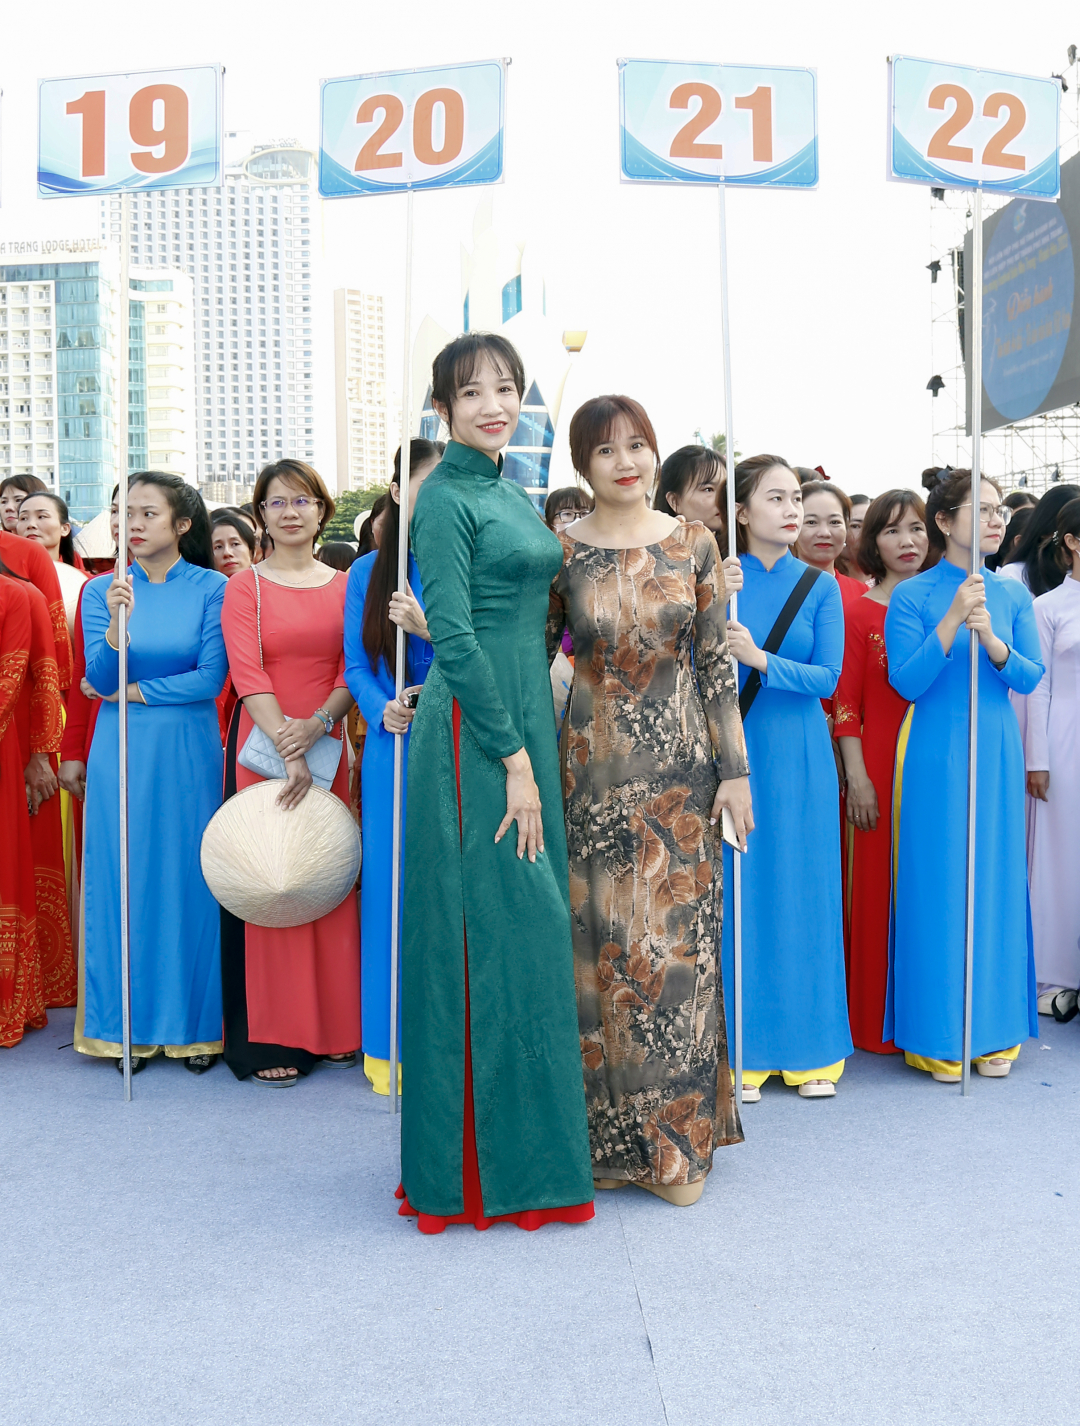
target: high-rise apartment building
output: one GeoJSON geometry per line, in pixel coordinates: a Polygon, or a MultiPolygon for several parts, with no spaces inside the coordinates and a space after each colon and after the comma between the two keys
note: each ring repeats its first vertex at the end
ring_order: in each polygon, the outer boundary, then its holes
{"type": "Polygon", "coordinates": [[[400,417],[389,397],[386,375],[383,296],[339,288],[334,295],[338,490],[361,488],[388,482],[400,434],[400,417]]]}
{"type": "Polygon", "coordinates": [[[310,462],[315,452],[313,293],[316,257],[312,236],[317,210],[315,155],[290,143],[256,147],[241,163],[227,165],[221,189],[199,188],[128,195],[128,231],[123,233],[124,200],[116,194],[101,200],[102,239],[117,244],[126,240],[133,277],[146,266],[179,268],[190,277],[194,290],[194,348],[196,375],[196,473],[200,485],[230,482],[250,486],[263,463],[289,454],[310,462]]]}
{"type": "MultiPolygon", "coordinates": [[[[31,473],[63,497],[76,521],[90,519],[108,504],[118,467],[115,398],[118,387],[120,280],[116,252],[99,261],[0,265],[0,475],[31,473]]],[[[191,281],[181,272],[143,269],[129,281],[129,472],[153,466],[194,478],[194,414],[191,281]]]]}
{"type": "Polygon", "coordinates": [[[190,482],[197,481],[194,346],[191,278],[177,270],[139,268],[129,275],[129,302],[128,471],[155,469],[178,474],[190,482]]]}

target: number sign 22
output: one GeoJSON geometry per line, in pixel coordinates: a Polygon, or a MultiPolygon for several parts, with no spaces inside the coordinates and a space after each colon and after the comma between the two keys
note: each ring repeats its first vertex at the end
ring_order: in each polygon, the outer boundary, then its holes
{"type": "Polygon", "coordinates": [[[993,192],[1019,194],[1042,200],[1055,199],[1060,189],[1058,136],[1061,90],[1057,80],[896,55],[889,62],[890,115],[888,177],[893,180],[945,187],[980,187],[993,192]]]}

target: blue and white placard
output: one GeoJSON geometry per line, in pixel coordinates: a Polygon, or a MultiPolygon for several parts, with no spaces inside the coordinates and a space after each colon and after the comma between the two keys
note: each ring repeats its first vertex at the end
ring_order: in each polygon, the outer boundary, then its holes
{"type": "Polygon", "coordinates": [[[39,81],[38,193],[42,198],[196,186],[218,186],[221,180],[222,66],[206,65],[174,69],[39,81]]]}
{"type": "Polygon", "coordinates": [[[894,55],[889,62],[889,179],[941,187],[974,188],[1044,200],[1056,199],[1060,190],[1059,143],[1060,84],[1056,79],[1028,76],[894,55]]]}
{"type": "Polygon", "coordinates": [[[496,60],[433,68],[386,72],[322,81],[318,190],[327,198],[497,183],[503,178],[506,61],[496,60]]]}
{"type": "Polygon", "coordinates": [[[816,75],[812,69],[721,64],[708,64],[620,59],[620,145],[621,177],[624,182],[665,182],[774,187],[813,188],[819,180],[816,111],[816,75]]]}

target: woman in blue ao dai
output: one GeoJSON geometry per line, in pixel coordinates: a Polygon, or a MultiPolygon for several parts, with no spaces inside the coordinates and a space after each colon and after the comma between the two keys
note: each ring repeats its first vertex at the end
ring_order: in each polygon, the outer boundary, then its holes
{"type": "MultiPolygon", "coordinates": [[[[756,668],[762,684],[744,722],[754,802],[755,831],[742,858],[743,1100],[755,1102],[766,1079],[777,1072],[805,1098],[831,1097],[853,1047],[848,1024],[842,922],[837,778],[829,731],[821,701],[833,694],[843,662],[844,628],[841,595],[835,579],[819,575],[811,585],[776,654],[762,649],[785,603],[809,568],[790,553],[803,521],[798,477],[779,457],[759,456],[741,462],[734,473],[742,583],[737,621],[729,621],[728,645],[740,664],[740,689],[756,668]]],[[[733,963],[732,849],[724,846],[724,985],[729,1021],[732,1017],[733,963]]]]}
{"type": "MultiPolygon", "coordinates": [[[[884,1035],[905,1051],[906,1063],[948,1083],[960,1080],[963,1033],[966,896],[970,632],[978,633],[978,682],[975,927],[971,1051],[980,1075],[1007,1076],[1024,1038],[1037,1035],[1036,992],[1025,859],[1024,760],[1020,731],[1008,693],[1031,694],[1044,672],[1030,593],[1019,582],[988,571],[969,575],[973,519],[970,471],[955,471],[933,489],[927,502],[927,536],[944,555],[936,566],[899,586],[890,603],[884,628],[891,683],[912,704],[899,733],[894,796],[894,873],[892,949],[884,1035]]],[[[997,551],[1005,532],[998,487],[984,478],[978,504],[981,557],[997,551]]]]}
{"type": "Polygon", "coordinates": [[[129,491],[129,542],[134,561],[125,580],[103,575],[86,585],[81,604],[87,680],[103,698],[87,763],[85,818],[85,931],[75,1035],[76,1051],[115,1059],[121,1052],[118,743],[118,609],[125,604],[128,612],[128,774],[132,1035],[135,1071],[162,1048],[197,1074],[212,1066],[222,1047],[222,1007],[218,908],[200,872],[201,836],[222,797],[222,754],[215,701],[228,669],[220,621],[226,578],[213,569],[209,520],[200,495],[178,477],[152,472],[135,477],[129,491]]]}
{"type": "MultiPolygon", "coordinates": [[[[404,733],[403,808],[410,725],[415,710],[396,698],[396,627],[406,630],[406,693],[415,694],[424,681],[434,656],[425,618],[421,575],[410,550],[408,569],[409,595],[397,594],[400,499],[400,453],[398,449],[379,548],[357,559],[350,568],[345,607],[345,679],[367,725],[361,769],[361,814],[364,858],[361,876],[361,1000],[364,1070],[376,1093],[389,1095],[390,1023],[390,959],[395,733],[404,733]]],[[[441,459],[444,443],[415,438],[411,443],[408,515],[410,521],[420,485],[441,459]]],[[[401,1003],[399,995],[397,1047],[401,1045],[401,1003]]]]}

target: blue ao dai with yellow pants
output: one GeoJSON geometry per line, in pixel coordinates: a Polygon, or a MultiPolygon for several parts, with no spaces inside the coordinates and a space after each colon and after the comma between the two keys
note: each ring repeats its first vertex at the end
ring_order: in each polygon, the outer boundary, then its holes
{"type": "MultiPolygon", "coordinates": [[[[894,879],[890,970],[884,1031],[919,1069],[959,1066],[963,1035],[967,842],[970,634],[961,626],[946,654],[937,631],[968,571],[943,559],[937,566],[902,583],[892,595],[884,625],[890,682],[912,704],[900,733],[894,791],[894,879]]],[[[1030,592],[1020,583],[984,569],[986,605],[995,635],[1008,646],[1009,656],[1000,671],[978,645],[976,868],[972,1042],[973,1058],[992,1056],[1037,1034],[1036,994],[1025,850],[1025,771],[1021,734],[1009,693],[1031,694],[1044,672],[1030,592]]]]}
{"type": "MultiPolygon", "coordinates": [[[[755,827],[742,858],[743,1082],[758,1083],[770,1072],[782,1072],[789,1083],[838,1078],[853,1047],[848,1023],[842,923],[837,774],[822,700],[834,692],[844,657],[844,625],[841,596],[836,580],[822,574],[811,587],[777,654],[768,654],[768,668],[744,726],[750,769],[755,827]]],[[[740,556],[745,584],[738,597],[738,617],[760,649],[807,566],[787,552],[769,571],[754,555],[740,556]]],[[[733,956],[732,849],[724,845],[724,985],[728,1017],[732,1021],[733,956]]],[[[740,665],[740,688],[751,670],[740,665]]]]}

